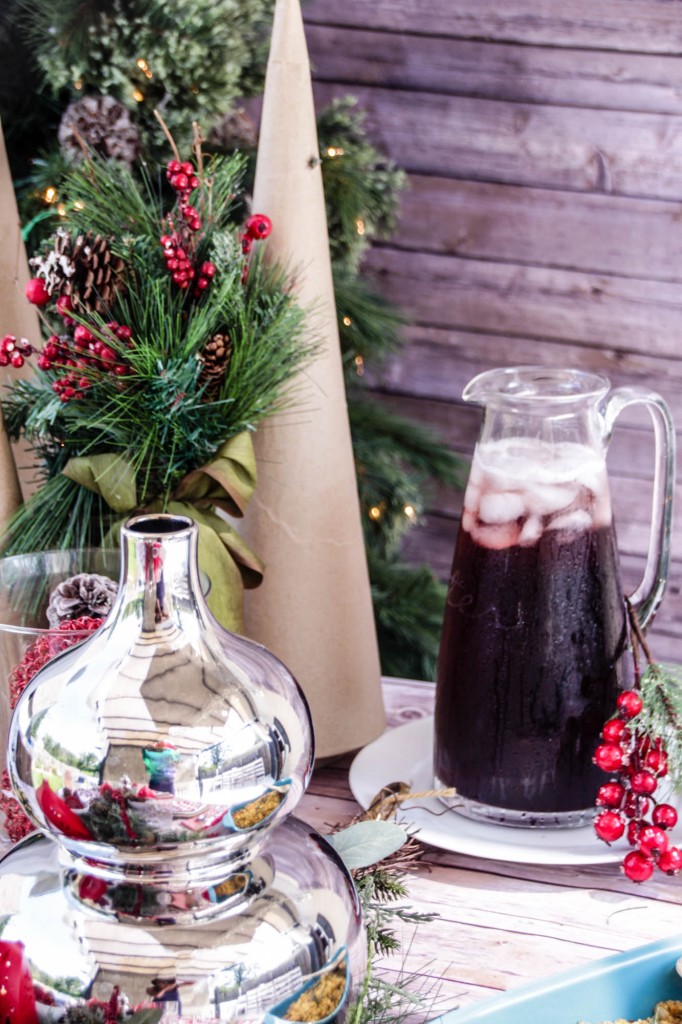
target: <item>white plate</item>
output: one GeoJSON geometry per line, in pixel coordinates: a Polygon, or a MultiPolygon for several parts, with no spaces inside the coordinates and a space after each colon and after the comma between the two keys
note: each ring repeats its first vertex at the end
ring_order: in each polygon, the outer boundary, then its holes
{"type": "MultiPolygon", "coordinates": [[[[474,821],[446,808],[436,798],[402,804],[400,819],[418,829],[420,840],[438,848],[479,857],[517,863],[558,865],[617,863],[631,848],[625,839],[608,846],[596,837],[591,826],[557,830],[508,827],[474,821]]],[[[382,786],[398,781],[406,782],[414,792],[432,790],[433,716],[414,720],[390,731],[360,751],[352,763],[349,777],[351,792],[363,808],[367,808],[382,786]]],[[[682,824],[671,835],[677,846],[682,842],[682,824]]]]}

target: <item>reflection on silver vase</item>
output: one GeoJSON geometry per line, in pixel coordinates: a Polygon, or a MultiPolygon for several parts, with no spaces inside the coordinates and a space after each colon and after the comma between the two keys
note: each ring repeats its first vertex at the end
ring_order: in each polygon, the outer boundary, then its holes
{"type": "Polygon", "coordinates": [[[46,836],[16,848],[3,862],[2,874],[34,877],[3,937],[23,940],[31,966],[59,997],[107,999],[117,984],[132,1002],[149,1001],[168,1010],[173,1001],[202,1021],[277,1013],[293,994],[334,971],[345,978],[336,1016],[340,1019],[364,964],[365,948],[353,882],[327,842],[290,816],[309,782],[314,745],[307,705],[292,675],[266,648],[223,630],[208,612],[197,578],[197,526],[187,518],[160,515],[135,517],[122,529],[122,569],[118,597],[103,627],[88,640],[53,659],[29,684],[17,705],[10,732],[10,763],[14,788],[27,813],[46,836]],[[71,982],[57,962],[68,947],[72,955],[71,982]],[[35,886],[36,857],[53,859],[35,886]],[[53,937],[47,947],[43,932],[48,922],[53,937]]]}

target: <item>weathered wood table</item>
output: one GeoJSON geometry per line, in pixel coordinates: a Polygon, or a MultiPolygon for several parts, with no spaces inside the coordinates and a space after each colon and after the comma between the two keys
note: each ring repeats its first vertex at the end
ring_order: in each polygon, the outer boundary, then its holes
{"type": "MultiPolygon", "coordinates": [[[[431,1015],[476,1001],[511,987],[657,939],[680,933],[682,942],[682,875],[672,879],[657,871],[650,882],[636,886],[625,878],[616,863],[584,867],[531,865],[475,858],[426,846],[419,866],[407,879],[411,903],[420,911],[438,913],[436,920],[403,930],[401,952],[383,961],[387,971],[418,974],[423,990],[438,991],[437,1004],[432,1005],[431,1015]]],[[[298,814],[323,832],[350,819],[360,810],[347,785],[351,756],[330,765],[317,768],[298,814]]],[[[384,696],[390,728],[433,712],[434,685],[415,681],[384,680],[384,696]]]]}

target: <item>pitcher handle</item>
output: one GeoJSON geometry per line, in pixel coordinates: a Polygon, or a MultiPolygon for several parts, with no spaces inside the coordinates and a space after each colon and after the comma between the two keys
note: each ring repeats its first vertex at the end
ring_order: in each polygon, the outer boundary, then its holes
{"type": "Polygon", "coordinates": [[[610,441],[616,419],[625,408],[634,404],[646,405],[653,423],[655,438],[655,468],[653,484],[652,515],[648,553],[642,580],[629,599],[637,615],[642,630],[650,624],[659,606],[667,586],[669,569],[675,476],[675,431],[669,408],[661,396],[645,388],[634,386],[615,388],[607,398],[604,410],[604,420],[606,444],[610,441]]]}

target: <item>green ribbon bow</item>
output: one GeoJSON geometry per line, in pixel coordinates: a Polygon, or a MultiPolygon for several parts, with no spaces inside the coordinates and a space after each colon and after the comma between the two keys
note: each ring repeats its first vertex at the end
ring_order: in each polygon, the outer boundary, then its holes
{"type": "MultiPolygon", "coordinates": [[[[168,504],[157,500],[143,507],[145,512],[164,512],[192,517],[199,527],[198,557],[200,569],[211,583],[206,600],[214,616],[227,628],[239,633],[243,632],[242,589],[258,587],[263,577],[262,564],[237,532],[215,509],[220,509],[236,517],[242,517],[256,486],[256,462],[250,433],[242,432],[224,443],[209,463],[189,473],[182,479],[168,504]]],[[[110,453],[101,455],[73,457],[63,469],[65,475],[79,484],[99,494],[115,513],[126,515],[138,508],[135,470],[122,454],[110,453]]],[[[121,523],[117,523],[106,539],[112,542],[119,540],[121,523]]]]}

